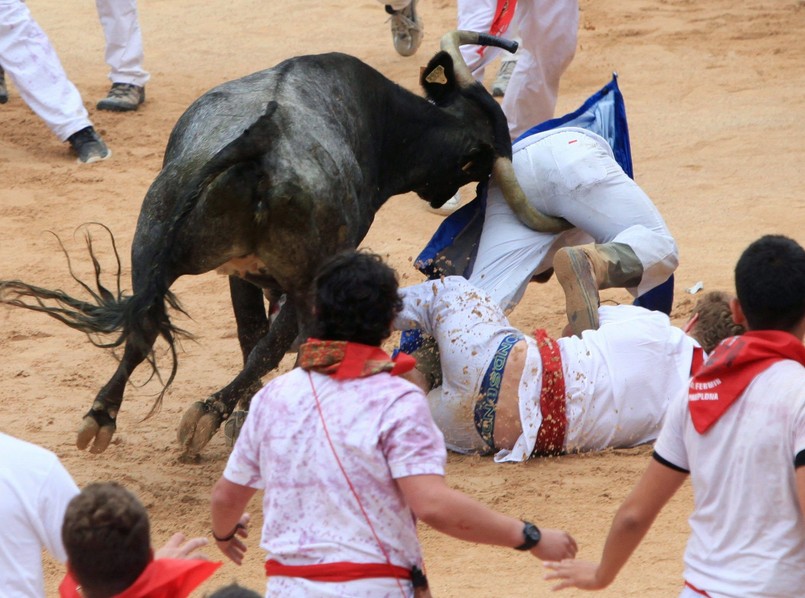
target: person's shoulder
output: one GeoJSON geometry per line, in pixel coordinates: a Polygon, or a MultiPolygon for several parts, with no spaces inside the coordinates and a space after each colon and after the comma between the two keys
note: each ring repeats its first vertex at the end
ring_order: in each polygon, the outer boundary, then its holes
{"type": "Polygon", "coordinates": [[[11,457],[16,461],[22,461],[27,458],[32,457],[38,457],[39,459],[58,460],[58,457],[51,451],[43,447],[7,434],[0,432],[0,457],[5,456],[11,457]]]}

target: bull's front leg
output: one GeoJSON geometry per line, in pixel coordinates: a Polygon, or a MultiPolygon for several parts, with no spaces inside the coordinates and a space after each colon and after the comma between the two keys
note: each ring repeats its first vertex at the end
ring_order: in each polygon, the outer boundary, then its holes
{"type": "Polygon", "coordinates": [[[298,326],[296,310],[289,300],[279,312],[267,335],[259,340],[249,355],[244,368],[232,382],[202,402],[195,402],[185,413],[178,429],[178,438],[185,451],[185,456],[193,458],[203,449],[224,421],[231,415],[240,400],[245,405],[262,385],[261,380],[262,376],[277,367],[297,336],[298,326]]]}

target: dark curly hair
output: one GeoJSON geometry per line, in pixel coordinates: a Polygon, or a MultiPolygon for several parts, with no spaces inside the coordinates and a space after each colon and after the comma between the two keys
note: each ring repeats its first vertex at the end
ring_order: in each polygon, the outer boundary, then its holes
{"type": "Polygon", "coordinates": [[[71,500],[67,507],[62,528],[62,538],[71,571],[76,580],[82,587],[86,596],[112,596],[120,593],[133,584],[146,568],[152,557],[150,538],[150,525],[146,509],[134,495],[116,482],[90,484],[71,500]]]}
{"type": "Polygon", "coordinates": [[[334,255],[321,266],[314,281],[314,321],[312,329],[313,336],[322,340],[338,340],[378,346],[390,335],[392,322],[402,308],[402,301],[398,293],[399,287],[395,271],[385,263],[379,255],[367,251],[351,250],[334,255]]]}
{"type": "Polygon", "coordinates": [[[727,293],[719,291],[713,291],[705,294],[698,301],[692,312],[693,317],[698,316],[692,334],[706,352],[710,352],[725,338],[745,333],[745,327],[734,322],[730,308],[730,301],[732,297],[727,293]]]}
{"type": "Polygon", "coordinates": [[[781,235],[766,235],[751,244],[742,254],[735,268],[735,283],[738,298],[749,328],[753,330],[777,330],[791,332],[805,316],[805,249],[792,239],[781,235]]]}

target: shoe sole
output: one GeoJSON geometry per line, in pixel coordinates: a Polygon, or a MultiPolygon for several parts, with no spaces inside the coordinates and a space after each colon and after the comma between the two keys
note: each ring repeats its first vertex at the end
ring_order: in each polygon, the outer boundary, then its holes
{"type": "Polygon", "coordinates": [[[589,260],[583,251],[573,248],[562,248],[555,254],[553,265],[555,274],[565,293],[567,318],[570,325],[576,335],[580,336],[584,330],[599,328],[598,309],[599,297],[589,260]]]}
{"type": "Polygon", "coordinates": [[[138,104],[134,106],[112,105],[103,105],[100,103],[96,105],[96,109],[105,111],[118,112],[129,112],[138,110],[138,109],[141,104],[138,104]]]}
{"type": "Polygon", "coordinates": [[[112,156],[112,151],[109,149],[107,149],[107,154],[102,157],[98,156],[94,156],[85,162],[83,162],[79,159],[76,160],[77,163],[81,165],[95,163],[100,161],[104,161],[108,159],[112,156]]]}

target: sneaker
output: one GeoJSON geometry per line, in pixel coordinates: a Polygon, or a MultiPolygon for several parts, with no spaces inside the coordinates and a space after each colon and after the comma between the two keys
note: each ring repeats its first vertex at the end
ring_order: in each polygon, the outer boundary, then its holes
{"type": "Polygon", "coordinates": [[[5,104],[8,100],[8,93],[5,81],[5,75],[4,71],[2,67],[0,67],[0,104],[5,104]]]}
{"type": "Polygon", "coordinates": [[[421,44],[424,30],[423,24],[416,12],[416,6],[417,0],[411,0],[410,4],[406,7],[396,12],[389,4],[385,6],[386,12],[391,15],[391,31],[395,50],[401,55],[406,57],[414,55],[421,44]]]}
{"type": "Polygon", "coordinates": [[[449,199],[443,204],[438,208],[434,208],[429,205],[428,206],[429,211],[442,215],[449,215],[460,207],[461,203],[461,194],[459,190],[454,196],[449,199]]]}
{"type": "Polygon", "coordinates": [[[139,106],[145,101],[145,91],[144,87],[131,84],[121,83],[113,83],[108,93],[107,97],[98,102],[96,108],[100,110],[115,111],[120,112],[137,110],[139,106]]]}
{"type": "Polygon", "coordinates": [[[92,126],[88,126],[70,136],[67,141],[78,158],[79,163],[87,164],[107,159],[111,156],[111,152],[98,134],[92,126]]]}
{"type": "Polygon", "coordinates": [[[511,60],[502,62],[496,78],[491,88],[491,92],[494,97],[503,97],[510,80],[513,71],[516,65],[517,60],[511,60]]]}

